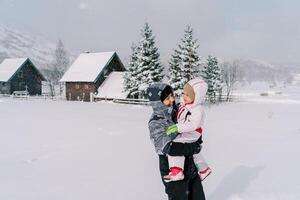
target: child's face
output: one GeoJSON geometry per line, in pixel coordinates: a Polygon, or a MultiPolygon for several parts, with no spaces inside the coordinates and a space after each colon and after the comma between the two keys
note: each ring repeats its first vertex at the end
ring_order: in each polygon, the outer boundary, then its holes
{"type": "Polygon", "coordinates": [[[194,102],[192,100],[184,90],[183,94],[182,98],[183,96],[183,100],[185,104],[190,104],[194,102]]]}
{"type": "Polygon", "coordinates": [[[174,106],[173,105],[175,100],[173,94],[170,94],[163,102],[164,105],[168,107],[174,106]]]}

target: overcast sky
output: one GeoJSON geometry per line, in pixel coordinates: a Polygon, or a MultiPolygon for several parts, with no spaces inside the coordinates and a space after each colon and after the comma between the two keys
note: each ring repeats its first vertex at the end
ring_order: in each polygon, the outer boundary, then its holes
{"type": "Polygon", "coordinates": [[[200,42],[199,54],[204,56],[211,54],[224,59],[241,58],[257,59],[277,63],[300,63],[300,0],[294,0],[163,0],[87,0],[83,1],[79,0],[0,0],[0,24],[23,31],[35,34],[41,34],[54,41],[61,38],[67,47],[81,51],[87,50],[94,51],[117,51],[123,57],[129,57],[131,43],[137,41],[140,37],[140,31],[145,21],[149,22],[153,29],[160,52],[163,58],[168,58],[178,41],[182,37],[184,28],[189,24],[194,28],[195,36],[200,42]]]}

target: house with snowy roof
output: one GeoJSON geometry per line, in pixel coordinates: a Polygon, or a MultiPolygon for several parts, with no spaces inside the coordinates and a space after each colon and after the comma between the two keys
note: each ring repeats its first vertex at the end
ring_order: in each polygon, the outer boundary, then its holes
{"type": "Polygon", "coordinates": [[[75,100],[90,101],[90,93],[97,94],[99,88],[110,75],[114,72],[122,72],[126,70],[119,57],[116,52],[109,52],[91,53],[87,52],[79,55],[79,56],[74,62],[63,76],[60,81],[65,82],[66,92],[66,96],[67,100],[75,100]]]}
{"type": "Polygon", "coordinates": [[[41,95],[42,91],[42,81],[46,80],[44,77],[32,62],[29,58],[10,58],[4,60],[0,65],[0,94],[11,94],[15,91],[27,91],[31,95],[41,95]]]}

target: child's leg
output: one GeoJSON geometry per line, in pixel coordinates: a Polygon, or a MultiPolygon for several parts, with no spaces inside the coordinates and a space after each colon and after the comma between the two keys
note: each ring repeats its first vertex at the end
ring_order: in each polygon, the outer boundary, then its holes
{"type": "Polygon", "coordinates": [[[169,168],[171,169],[173,167],[177,167],[182,169],[183,171],[184,167],[185,157],[183,156],[171,156],[167,155],[169,164],[169,168]]]}
{"type": "Polygon", "coordinates": [[[193,156],[196,167],[197,165],[199,175],[201,180],[203,181],[207,176],[211,174],[212,170],[210,169],[203,156],[199,153],[193,156]]]}
{"type": "Polygon", "coordinates": [[[171,156],[167,155],[169,164],[170,171],[168,175],[164,176],[164,179],[166,182],[175,181],[183,180],[184,179],[184,175],[183,173],[185,157],[183,156],[171,156]]]}
{"type": "Polygon", "coordinates": [[[201,153],[197,153],[199,154],[195,154],[193,155],[194,161],[199,171],[201,171],[207,169],[209,167],[201,153]]]}

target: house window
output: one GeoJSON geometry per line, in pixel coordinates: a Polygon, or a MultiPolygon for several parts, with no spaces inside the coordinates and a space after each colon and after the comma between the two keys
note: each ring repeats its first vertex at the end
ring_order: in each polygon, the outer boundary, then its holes
{"type": "Polygon", "coordinates": [[[89,85],[87,84],[85,84],[85,89],[89,89],[89,85]]]}
{"type": "Polygon", "coordinates": [[[77,83],[75,86],[76,89],[79,89],[80,87],[79,83],[78,85],[77,83]]]}

